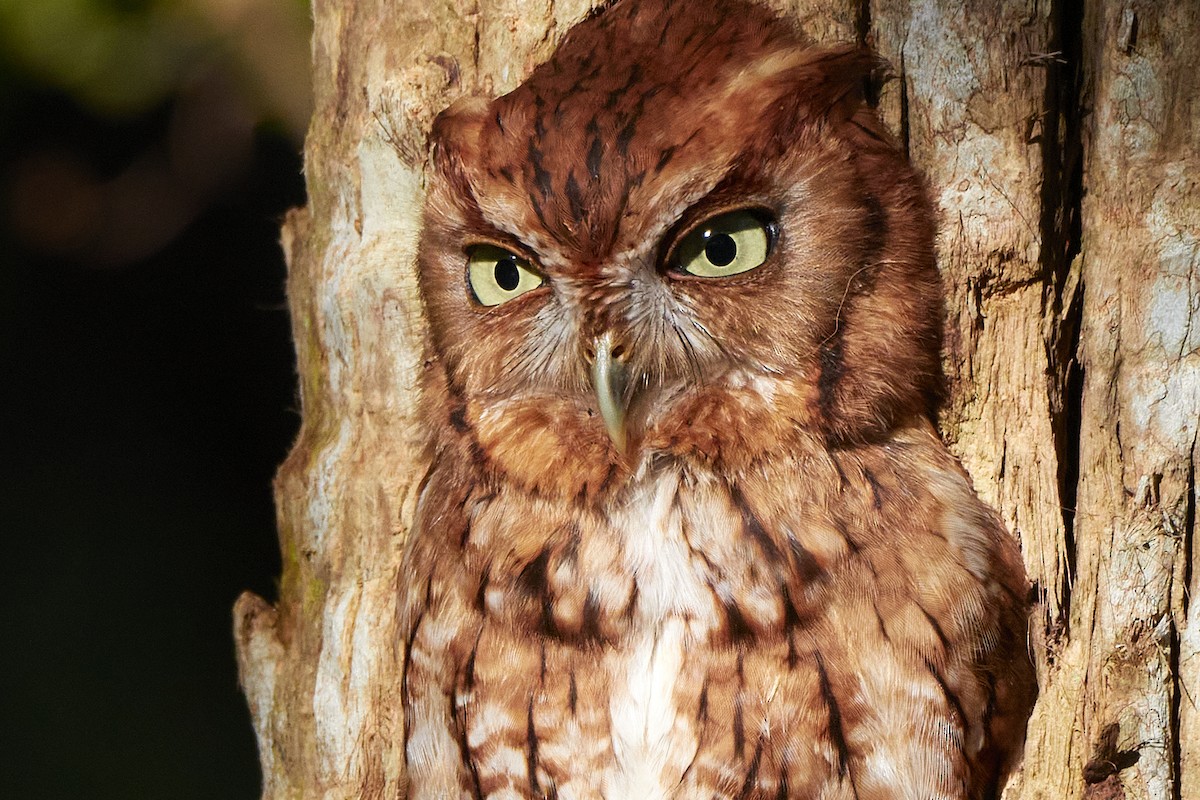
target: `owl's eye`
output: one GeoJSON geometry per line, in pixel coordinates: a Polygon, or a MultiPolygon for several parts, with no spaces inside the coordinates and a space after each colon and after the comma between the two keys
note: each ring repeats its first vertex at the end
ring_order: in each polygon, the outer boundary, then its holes
{"type": "Polygon", "coordinates": [[[477,301],[484,306],[496,306],[511,300],[536,288],[544,282],[544,278],[533,269],[528,261],[505,249],[491,245],[477,245],[468,249],[468,278],[471,289],[477,301]]]}
{"type": "Polygon", "coordinates": [[[772,247],[775,233],[775,223],[766,220],[759,214],[744,209],[712,217],[685,235],[678,245],[673,261],[675,268],[699,277],[722,277],[749,271],[764,263],[772,247]]]}

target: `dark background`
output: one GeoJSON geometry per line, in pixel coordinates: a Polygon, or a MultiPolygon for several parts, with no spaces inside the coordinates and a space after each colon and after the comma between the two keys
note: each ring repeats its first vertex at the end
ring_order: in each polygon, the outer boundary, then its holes
{"type": "Polygon", "coordinates": [[[299,152],[307,100],[307,3],[298,1],[0,0],[0,546],[0,719],[7,743],[0,765],[0,798],[254,798],[259,792],[257,757],[249,716],[238,688],[231,629],[231,604],[246,588],[274,600],[279,564],[270,481],[298,429],[293,358],[284,294],[285,269],[277,240],[282,213],[305,200],[299,152]]]}

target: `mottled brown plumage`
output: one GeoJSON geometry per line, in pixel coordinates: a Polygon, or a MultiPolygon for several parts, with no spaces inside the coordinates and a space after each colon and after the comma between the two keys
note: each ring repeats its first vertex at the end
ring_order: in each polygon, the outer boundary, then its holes
{"type": "Polygon", "coordinates": [[[552,59],[506,97],[461,101],[436,121],[419,277],[432,331],[424,411],[432,422],[431,459],[405,564],[405,729],[410,798],[987,798],[1018,753],[1034,689],[1026,645],[1026,580],[1016,546],[940,441],[929,419],[939,394],[940,291],[933,253],[933,213],[922,185],[861,95],[875,59],[857,48],[816,49],[760,6],[738,1],[621,0],[573,29],[552,59]],[[751,233],[721,233],[731,218],[751,233]]]}

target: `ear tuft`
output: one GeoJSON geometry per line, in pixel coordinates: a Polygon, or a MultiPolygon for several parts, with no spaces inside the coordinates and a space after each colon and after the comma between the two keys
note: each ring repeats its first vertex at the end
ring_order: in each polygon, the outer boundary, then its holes
{"type": "Polygon", "coordinates": [[[434,120],[429,138],[430,156],[435,167],[444,173],[460,171],[464,154],[479,152],[481,133],[490,103],[488,98],[475,95],[465,95],[441,112],[434,120]]]}
{"type": "Polygon", "coordinates": [[[827,119],[834,122],[841,122],[852,118],[865,104],[868,79],[888,74],[889,65],[872,51],[859,45],[849,44],[826,48],[817,48],[807,52],[809,57],[795,67],[791,76],[795,91],[793,109],[798,116],[810,119],[827,119]]]}

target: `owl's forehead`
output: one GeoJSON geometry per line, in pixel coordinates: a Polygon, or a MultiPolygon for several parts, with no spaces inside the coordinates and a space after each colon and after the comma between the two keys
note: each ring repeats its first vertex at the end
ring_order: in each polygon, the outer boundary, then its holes
{"type": "Polygon", "coordinates": [[[713,3],[675,3],[662,0],[621,1],[573,29],[553,56],[514,91],[492,102],[479,122],[475,144],[462,154],[474,197],[486,222],[539,250],[555,251],[563,263],[583,266],[653,241],[686,207],[724,180],[735,165],[745,166],[744,150],[755,134],[746,128],[757,117],[755,103],[770,103],[769,93],[759,91],[804,48],[790,28],[758,5],[730,0],[713,3]]]}

